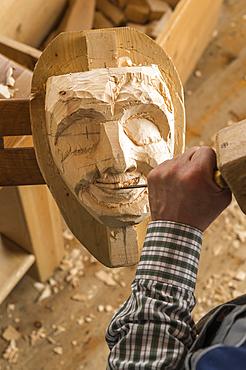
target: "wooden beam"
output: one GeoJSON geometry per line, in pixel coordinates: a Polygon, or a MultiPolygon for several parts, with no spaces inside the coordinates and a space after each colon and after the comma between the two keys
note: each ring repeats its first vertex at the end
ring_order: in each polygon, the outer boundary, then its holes
{"type": "Polygon", "coordinates": [[[21,3],[17,0],[2,0],[0,10],[0,34],[38,48],[41,43],[49,33],[59,19],[66,4],[66,0],[37,0],[33,1],[27,0],[22,0],[21,3]]]}
{"type": "Polygon", "coordinates": [[[35,259],[33,255],[26,252],[15,243],[4,236],[0,234],[0,305],[3,301],[19,281],[34,263],[35,259]]]}
{"type": "Polygon", "coordinates": [[[35,186],[25,186],[19,187],[19,192],[25,220],[28,226],[29,234],[31,241],[31,248],[29,251],[34,254],[36,262],[36,269],[38,274],[38,278],[42,281],[47,280],[54,272],[54,271],[58,266],[64,254],[64,244],[62,230],[61,216],[57,206],[47,186],[41,185],[35,186]]]}
{"type": "Polygon", "coordinates": [[[64,31],[79,31],[89,29],[91,29],[93,25],[95,6],[95,0],[75,0],[71,8],[69,15],[68,15],[64,31]]]}
{"type": "Polygon", "coordinates": [[[112,28],[113,26],[113,25],[110,20],[106,18],[101,12],[97,11],[95,13],[93,27],[97,29],[104,28],[112,28]]]}
{"type": "Polygon", "coordinates": [[[3,149],[0,149],[0,186],[7,186],[28,185],[45,184],[45,182],[39,168],[36,158],[34,148],[7,148],[3,149]]]}
{"type": "Polygon", "coordinates": [[[168,24],[157,38],[156,42],[163,48],[172,59],[178,71],[183,83],[185,83],[193,71],[196,64],[201,56],[211,37],[216,24],[221,6],[223,0],[204,0],[200,1],[194,0],[181,0],[170,18],[168,24]]]}
{"type": "Polygon", "coordinates": [[[213,139],[215,134],[229,123],[230,124],[245,119],[246,115],[246,82],[245,78],[246,70],[246,46],[240,53],[236,59],[219,70],[202,84],[199,87],[192,96],[187,96],[186,103],[186,110],[188,119],[187,134],[187,138],[190,145],[197,145],[202,138],[203,142],[207,145],[213,144],[213,139]],[[193,109],[198,105],[200,109],[193,109]]]}
{"type": "Polygon", "coordinates": [[[6,136],[32,135],[31,128],[29,109],[29,99],[0,99],[0,110],[1,114],[0,121],[0,137],[6,136]]]}
{"type": "Polygon", "coordinates": [[[33,70],[37,61],[41,54],[41,51],[32,47],[29,46],[23,43],[18,42],[12,39],[6,37],[2,35],[0,35],[0,53],[17,63],[31,70],[33,70]]]}
{"type": "Polygon", "coordinates": [[[103,13],[106,17],[110,19],[115,26],[119,26],[124,24],[126,23],[126,19],[124,13],[118,7],[113,4],[108,0],[97,0],[97,9],[103,13]]]}

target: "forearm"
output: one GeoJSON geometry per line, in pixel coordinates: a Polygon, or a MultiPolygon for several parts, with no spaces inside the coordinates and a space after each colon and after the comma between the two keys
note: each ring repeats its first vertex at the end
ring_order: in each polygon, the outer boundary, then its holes
{"type": "Polygon", "coordinates": [[[132,293],[130,297],[113,318],[107,333],[107,339],[111,352],[109,358],[108,369],[179,369],[187,350],[193,341],[195,333],[191,313],[195,303],[193,294],[194,290],[201,243],[201,233],[196,229],[169,222],[154,222],[149,225],[148,231],[145,241],[141,259],[137,270],[136,277],[132,285],[132,293]]]}

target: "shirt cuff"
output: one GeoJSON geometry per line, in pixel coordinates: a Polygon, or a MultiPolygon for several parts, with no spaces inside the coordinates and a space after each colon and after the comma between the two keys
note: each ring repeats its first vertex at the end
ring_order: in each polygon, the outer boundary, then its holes
{"type": "Polygon", "coordinates": [[[175,285],[193,291],[195,287],[202,240],[202,232],[194,227],[170,221],[153,221],[148,226],[147,232],[140,260],[136,274],[136,279],[145,279],[154,280],[164,284],[175,285]]]}

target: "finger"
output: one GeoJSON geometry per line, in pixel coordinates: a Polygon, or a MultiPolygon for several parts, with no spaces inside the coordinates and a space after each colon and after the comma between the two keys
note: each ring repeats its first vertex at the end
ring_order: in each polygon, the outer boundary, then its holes
{"type": "Polygon", "coordinates": [[[191,160],[191,159],[196,152],[196,151],[200,149],[200,146],[194,146],[194,147],[187,149],[183,155],[182,156],[182,160],[186,162],[191,160]]]}
{"type": "Polygon", "coordinates": [[[192,161],[196,161],[199,166],[205,170],[213,177],[215,169],[217,168],[217,163],[216,154],[214,150],[212,148],[204,146],[205,147],[200,147],[193,155],[191,159],[192,161]]]}

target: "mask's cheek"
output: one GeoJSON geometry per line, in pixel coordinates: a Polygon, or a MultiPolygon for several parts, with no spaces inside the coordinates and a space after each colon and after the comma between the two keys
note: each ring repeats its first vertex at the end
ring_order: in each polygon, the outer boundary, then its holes
{"type": "Polygon", "coordinates": [[[168,160],[172,157],[167,145],[167,143],[162,139],[160,142],[140,147],[137,147],[137,149],[135,152],[135,156],[137,164],[138,171],[142,173],[146,176],[147,176],[150,171],[157,166],[166,160],[168,160]]]}
{"type": "Polygon", "coordinates": [[[55,163],[59,170],[62,177],[66,183],[73,192],[76,192],[76,189],[81,185],[87,186],[90,183],[97,177],[97,172],[94,155],[91,153],[80,153],[77,151],[73,151],[70,146],[60,148],[58,145],[53,148],[54,150],[53,156],[55,163]]]}

